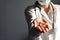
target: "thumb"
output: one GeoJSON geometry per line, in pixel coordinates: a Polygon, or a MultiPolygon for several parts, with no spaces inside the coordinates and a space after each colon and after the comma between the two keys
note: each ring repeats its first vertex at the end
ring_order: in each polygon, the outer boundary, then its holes
{"type": "Polygon", "coordinates": [[[38,26],[38,22],[36,21],[34,21],[34,27],[37,27],[38,26]]]}
{"type": "Polygon", "coordinates": [[[47,23],[49,21],[45,18],[43,18],[43,21],[47,23]]]}

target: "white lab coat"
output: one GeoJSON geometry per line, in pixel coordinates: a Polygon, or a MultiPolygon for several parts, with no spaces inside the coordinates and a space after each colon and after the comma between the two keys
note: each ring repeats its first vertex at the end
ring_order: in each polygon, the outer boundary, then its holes
{"type": "Polygon", "coordinates": [[[33,6],[29,6],[25,11],[25,15],[27,20],[29,30],[29,34],[30,38],[30,40],[60,40],[59,36],[60,38],[60,5],[55,4],[51,3],[52,5],[50,6],[52,6],[49,12],[48,13],[47,15],[44,10],[43,9],[43,8],[40,9],[37,7],[34,8],[34,4],[33,6]],[[32,33],[34,32],[31,32],[30,31],[33,31],[31,30],[33,26],[33,23],[34,19],[38,18],[42,18],[41,17],[45,17],[49,22],[51,26],[48,32],[43,34],[44,33],[40,33],[39,36],[35,37],[30,35],[32,33]],[[53,21],[53,14],[54,16],[54,30],[52,24],[53,23],[52,19],[53,21]],[[54,11],[52,10],[54,9],[54,11]],[[52,8],[53,6],[53,9],[52,8]],[[43,15],[44,16],[42,16],[42,15],[43,15]]]}

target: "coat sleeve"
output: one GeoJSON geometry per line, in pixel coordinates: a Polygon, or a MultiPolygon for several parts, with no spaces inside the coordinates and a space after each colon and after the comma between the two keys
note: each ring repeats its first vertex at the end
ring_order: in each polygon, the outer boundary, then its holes
{"type": "Polygon", "coordinates": [[[35,37],[38,37],[40,35],[40,31],[33,27],[33,21],[37,18],[35,12],[33,8],[31,9],[26,9],[25,12],[25,17],[28,25],[28,29],[30,34],[31,35],[35,37]]]}
{"type": "Polygon", "coordinates": [[[28,24],[29,28],[33,27],[33,22],[36,18],[36,15],[34,9],[26,9],[25,12],[25,17],[28,24]]]}

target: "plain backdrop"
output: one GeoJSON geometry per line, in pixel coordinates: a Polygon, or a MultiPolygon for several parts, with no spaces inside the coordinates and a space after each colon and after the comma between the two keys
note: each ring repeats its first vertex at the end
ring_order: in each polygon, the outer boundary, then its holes
{"type": "MultiPolygon", "coordinates": [[[[24,11],[26,7],[33,4],[36,0],[0,0],[0,10],[1,8],[0,13],[0,40],[27,40],[28,34],[28,28],[25,18],[24,11]]],[[[59,1],[60,3],[60,0],[52,0],[53,2],[54,3],[60,4],[59,1]]]]}

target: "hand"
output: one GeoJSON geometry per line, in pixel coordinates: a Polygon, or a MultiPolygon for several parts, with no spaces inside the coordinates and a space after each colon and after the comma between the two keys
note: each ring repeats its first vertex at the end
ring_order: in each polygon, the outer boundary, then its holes
{"type": "Polygon", "coordinates": [[[41,32],[45,33],[49,31],[50,24],[49,23],[46,18],[36,18],[34,21],[34,27],[36,28],[41,32]]]}

